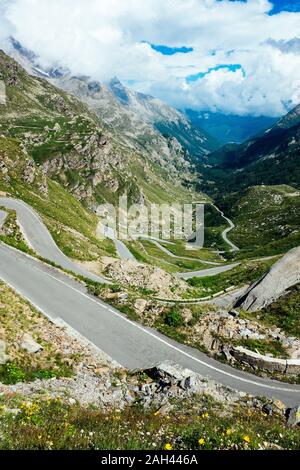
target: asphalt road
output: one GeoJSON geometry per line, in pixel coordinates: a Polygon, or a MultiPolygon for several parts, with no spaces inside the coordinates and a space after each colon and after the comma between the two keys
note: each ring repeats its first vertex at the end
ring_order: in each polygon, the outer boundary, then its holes
{"type": "Polygon", "coordinates": [[[211,265],[219,266],[220,264],[221,263],[212,262],[198,258],[187,257],[181,256],[176,255],[170,251],[162,245],[156,240],[151,240],[158,248],[169,256],[173,258],[186,260],[193,261],[198,261],[204,264],[211,265]]]}
{"type": "Polygon", "coordinates": [[[0,206],[15,210],[17,214],[17,220],[27,244],[40,256],[55,263],[65,269],[73,272],[79,275],[84,276],[100,283],[109,283],[109,281],[101,276],[98,276],[82,269],[63,254],[54,241],[50,233],[37,214],[32,208],[22,201],[9,198],[0,197],[0,206]]]}
{"type": "MultiPolygon", "coordinates": [[[[165,337],[154,330],[142,326],[129,320],[120,312],[92,296],[88,295],[84,286],[62,272],[0,242],[0,278],[13,288],[39,310],[53,320],[62,320],[73,328],[124,367],[132,369],[149,367],[156,363],[166,360],[171,360],[181,365],[230,387],[255,395],[262,395],[280,399],[288,405],[294,405],[300,402],[300,386],[286,384],[262,378],[234,369],[227,365],[218,362],[197,350],[178,343],[165,337]]],[[[21,202],[1,199],[0,204],[16,209],[20,218],[20,222],[28,237],[32,235],[33,239],[29,239],[32,246],[44,250],[49,242],[49,252],[57,257],[57,248],[38,216],[27,206],[21,202]],[[42,235],[43,241],[38,241],[38,234],[42,235]]],[[[63,254],[63,261],[67,258],[63,254]]]]}
{"type": "Polygon", "coordinates": [[[278,398],[290,406],[298,403],[300,399],[300,386],[285,384],[257,377],[232,368],[224,364],[219,363],[197,350],[179,344],[150,329],[129,320],[116,310],[86,293],[83,285],[71,279],[63,273],[1,243],[0,248],[0,278],[28,300],[38,309],[53,320],[63,320],[120,364],[128,369],[146,368],[158,362],[170,360],[221,383],[244,392],[278,398]]]}
{"type": "Polygon", "coordinates": [[[239,251],[239,248],[232,242],[228,239],[227,235],[235,226],[231,219],[230,219],[224,215],[224,214],[217,206],[213,205],[213,206],[221,215],[227,222],[229,225],[222,233],[222,237],[226,243],[230,245],[231,246],[231,250],[229,250],[233,252],[235,251],[239,251]]]}
{"type": "Polygon", "coordinates": [[[105,226],[103,226],[100,221],[97,229],[98,237],[103,231],[103,235],[110,239],[114,242],[118,256],[122,259],[125,260],[130,260],[134,261],[135,259],[134,255],[131,252],[127,247],[124,242],[116,238],[115,233],[115,232],[112,228],[105,226]]]}
{"type": "Polygon", "coordinates": [[[234,264],[220,266],[212,268],[191,272],[178,273],[175,275],[180,278],[185,280],[190,279],[196,277],[202,277],[213,276],[230,270],[239,265],[241,263],[232,263],[234,264]]]}

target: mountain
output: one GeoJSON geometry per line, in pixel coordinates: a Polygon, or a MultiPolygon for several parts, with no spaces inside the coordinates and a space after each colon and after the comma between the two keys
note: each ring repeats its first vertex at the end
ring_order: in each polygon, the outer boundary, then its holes
{"type": "Polygon", "coordinates": [[[259,186],[252,186],[239,192],[230,194],[222,199],[222,207],[226,214],[234,221],[235,227],[230,233],[230,238],[233,242],[237,243],[240,249],[239,257],[255,256],[259,257],[279,254],[283,253],[296,246],[300,245],[300,191],[288,185],[277,185],[267,186],[261,185],[259,186]]]}
{"type": "Polygon", "coordinates": [[[230,143],[241,143],[253,136],[272,126],[278,119],[266,116],[241,116],[232,114],[228,115],[220,113],[214,113],[206,111],[200,112],[190,109],[186,109],[185,113],[191,122],[207,132],[219,142],[223,144],[230,143]]]}
{"type": "Polygon", "coordinates": [[[299,221],[300,181],[300,104],[278,121],[268,130],[242,144],[228,144],[207,157],[207,164],[198,167],[199,175],[198,188],[214,197],[218,206],[233,220],[235,227],[230,234],[231,239],[240,249],[238,257],[273,255],[286,252],[300,243],[299,221]]]}
{"type": "Polygon", "coordinates": [[[170,146],[174,145],[185,154],[185,158],[192,162],[202,158],[220,146],[218,143],[206,133],[197,127],[192,125],[183,114],[151,96],[136,92],[125,87],[116,77],[106,84],[95,81],[88,77],[83,76],[77,77],[68,74],[56,79],[52,79],[52,83],[73,94],[83,101],[107,124],[113,127],[119,134],[121,141],[141,152],[150,154],[152,158],[161,158],[170,159],[170,146]]]}
{"type": "Polygon", "coordinates": [[[238,190],[251,186],[261,184],[271,185],[276,184],[287,184],[296,188],[300,188],[300,105],[299,105],[278,121],[270,128],[261,134],[251,139],[240,145],[228,144],[215,152],[209,155],[208,160],[209,166],[204,175],[212,181],[211,188],[213,191],[220,187],[227,192],[238,190]]]}
{"type": "Polygon", "coordinates": [[[36,55],[11,38],[7,50],[8,54],[16,59],[31,74],[48,79],[54,85],[74,95],[89,106],[104,123],[114,128],[118,135],[119,142],[157,161],[171,161],[173,157],[193,162],[201,159],[220,146],[218,142],[207,133],[201,130],[198,126],[194,126],[184,114],[151,96],[136,92],[126,87],[115,77],[107,83],[100,83],[87,76],[74,76],[67,70],[60,67],[54,67],[45,70],[40,66],[36,55]]]}
{"type": "Polygon", "coordinates": [[[188,118],[184,114],[161,101],[151,96],[140,93],[127,88],[115,77],[109,83],[109,88],[117,99],[130,111],[134,112],[138,117],[140,121],[144,121],[152,126],[165,136],[171,136],[177,139],[182,146],[192,155],[199,157],[206,155],[211,151],[216,149],[219,145],[212,137],[197,126],[194,126],[188,118]]]}
{"type": "Polygon", "coordinates": [[[120,133],[104,122],[82,102],[53,85],[43,78],[31,75],[13,59],[0,51],[0,78],[5,83],[7,96],[6,105],[0,105],[1,153],[1,164],[0,175],[12,186],[15,180],[23,181],[34,188],[36,178],[42,181],[45,192],[47,185],[47,178],[54,180],[90,208],[95,208],[99,203],[116,201],[119,195],[126,191],[131,202],[175,200],[179,197],[188,197],[190,193],[180,184],[191,180],[190,165],[180,145],[170,140],[164,142],[169,151],[168,158],[158,155],[155,159],[151,153],[143,154],[120,140],[120,133]],[[10,150],[18,146],[18,152],[10,150]]]}

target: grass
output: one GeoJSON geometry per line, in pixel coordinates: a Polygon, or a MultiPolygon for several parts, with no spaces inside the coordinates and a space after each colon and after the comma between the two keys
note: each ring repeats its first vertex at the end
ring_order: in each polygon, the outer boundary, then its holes
{"type": "Polygon", "coordinates": [[[25,241],[17,223],[15,211],[6,209],[6,208],[0,206],[1,209],[5,210],[8,215],[6,219],[0,232],[0,240],[8,245],[20,250],[31,255],[35,255],[34,251],[29,248],[25,241]]]}
{"type": "Polygon", "coordinates": [[[207,268],[206,264],[202,263],[195,258],[195,260],[187,260],[173,257],[164,252],[151,241],[142,239],[141,240],[126,242],[126,244],[132,253],[139,262],[148,264],[159,267],[170,273],[173,273],[187,271],[192,271],[207,268]]]}
{"type": "Polygon", "coordinates": [[[166,248],[175,255],[181,257],[196,258],[194,259],[199,261],[203,260],[206,261],[219,262],[223,262],[218,255],[209,250],[204,248],[202,249],[186,249],[186,242],[176,240],[176,241],[172,240],[172,245],[160,241],[160,244],[166,248]]]}
{"type": "Polygon", "coordinates": [[[293,188],[287,185],[279,185],[277,186],[257,186],[249,188],[240,194],[235,194],[225,199],[224,206],[225,213],[232,217],[236,226],[230,233],[231,238],[242,250],[236,255],[241,258],[260,256],[269,256],[283,253],[300,244],[300,232],[299,228],[300,224],[300,192],[293,188]]]}
{"type": "Polygon", "coordinates": [[[255,317],[259,316],[259,321],[281,328],[286,334],[293,336],[300,337],[300,317],[299,313],[300,305],[300,284],[298,284],[290,289],[288,293],[260,311],[258,312],[247,312],[247,316],[255,317]]]}
{"type": "Polygon", "coordinates": [[[16,384],[22,382],[31,382],[37,379],[48,380],[54,378],[67,377],[71,377],[73,374],[72,368],[66,365],[60,365],[62,366],[55,369],[39,368],[33,368],[29,365],[26,367],[19,366],[17,363],[11,362],[7,362],[9,363],[0,366],[0,382],[4,384],[9,385],[16,384]]]}
{"type": "Polygon", "coordinates": [[[254,339],[248,338],[250,339],[245,339],[237,341],[233,341],[232,343],[237,346],[242,346],[250,350],[258,353],[264,355],[270,354],[274,357],[281,358],[288,358],[288,354],[287,354],[286,350],[280,342],[275,340],[269,341],[264,340],[260,339],[254,339]]]}
{"type": "Polygon", "coordinates": [[[285,427],[285,418],[277,413],[267,416],[260,409],[250,408],[241,403],[231,409],[216,403],[209,397],[204,396],[174,401],[172,411],[166,416],[162,416],[152,408],[145,410],[137,406],[120,411],[110,410],[106,412],[94,407],[82,407],[78,404],[70,405],[58,399],[49,398],[32,401],[25,401],[20,396],[0,401],[0,416],[1,434],[0,449],[5,450],[122,450],[211,450],[298,449],[300,445],[300,435],[298,430],[285,427]],[[17,415],[7,411],[8,407],[18,410],[17,415]]]}
{"type": "Polygon", "coordinates": [[[0,310],[1,338],[6,344],[6,353],[9,357],[9,361],[5,364],[0,365],[0,382],[7,384],[14,384],[20,382],[29,382],[38,378],[43,379],[49,379],[55,377],[70,377],[73,373],[73,367],[77,362],[78,358],[74,355],[70,353],[63,356],[60,350],[58,336],[59,333],[56,327],[50,323],[48,319],[41,314],[12,290],[0,281],[0,310]],[[41,346],[42,350],[35,354],[30,354],[19,346],[24,333],[31,335],[41,346]]]}
{"type": "Polygon", "coordinates": [[[233,286],[237,287],[249,284],[260,278],[271,266],[276,260],[272,259],[273,260],[261,261],[247,261],[229,271],[219,274],[215,276],[199,278],[193,278],[187,281],[191,288],[185,295],[190,298],[204,297],[208,295],[212,295],[233,286]]]}

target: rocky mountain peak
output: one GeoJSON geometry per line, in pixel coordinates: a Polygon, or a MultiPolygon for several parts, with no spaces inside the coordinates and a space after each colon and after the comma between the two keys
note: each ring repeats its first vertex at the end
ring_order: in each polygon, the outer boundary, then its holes
{"type": "Polygon", "coordinates": [[[114,96],[123,104],[128,105],[130,101],[129,89],[128,91],[125,86],[121,83],[117,76],[110,80],[108,85],[109,89],[113,92],[114,96]]]}
{"type": "Polygon", "coordinates": [[[300,104],[299,104],[277,122],[274,127],[275,129],[278,128],[288,129],[289,128],[299,124],[300,122],[300,104]]]}

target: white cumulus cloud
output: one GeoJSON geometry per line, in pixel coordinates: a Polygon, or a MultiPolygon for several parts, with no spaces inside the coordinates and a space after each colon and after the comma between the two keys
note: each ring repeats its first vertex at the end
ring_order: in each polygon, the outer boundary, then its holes
{"type": "Polygon", "coordinates": [[[123,81],[129,81],[135,89],[152,94],[175,106],[185,108],[217,110],[225,113],[279,115],[300,102],[300,53],[298,45],[300,34],[300,13],[283,12],[272,16],[267,14],[272,8],[272,3],[266,0],[231,1],[203,0],[6,0],[0,0],[0,41],[11,34],[25,46],[38,54],[43,65],[59,64],[70,68],[74,74],[85,74],[100,80],[107,80],[116,75],[123,81]],[[172,47],[192,47],[193,51],[186,54],[163,55],[151,48],[150,44],[165,45],[172,47]],[[228,68],[217,68],[223,64],[240,64],[241,68],[233,71],[228,68]],[[193,81],[187,80],[188,76],[195,75],[201,72],[207,74],[193,81]]]}

